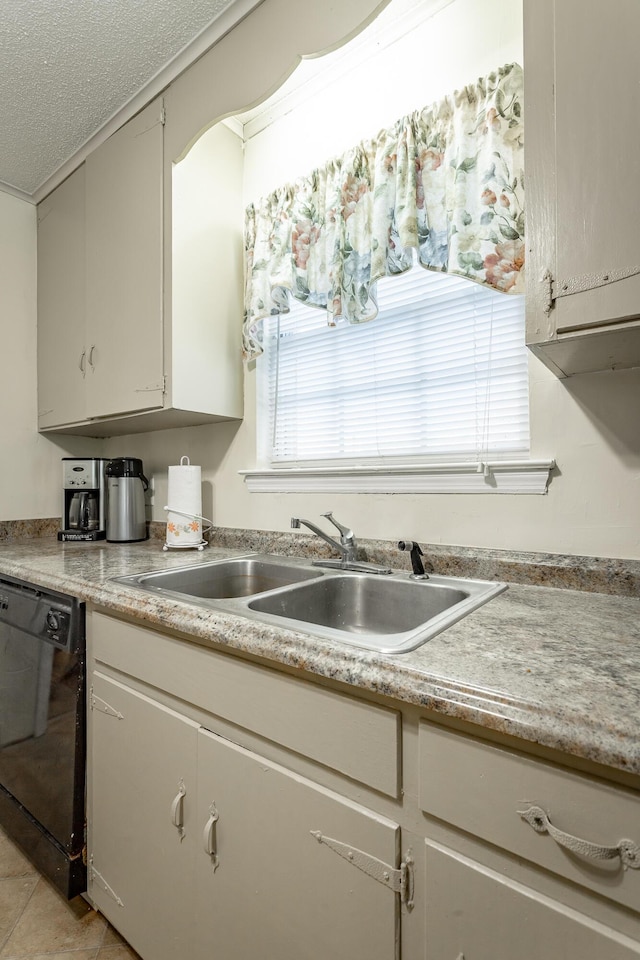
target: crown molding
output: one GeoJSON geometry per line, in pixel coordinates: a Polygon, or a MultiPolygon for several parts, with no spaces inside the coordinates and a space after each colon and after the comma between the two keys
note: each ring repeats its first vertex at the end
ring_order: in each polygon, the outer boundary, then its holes
{"type": "Polygon", "coordinates": [[[7,194],[30,203],[35,203],[33,196],[3,181],[0,181],[0,191],[7,194]]]}

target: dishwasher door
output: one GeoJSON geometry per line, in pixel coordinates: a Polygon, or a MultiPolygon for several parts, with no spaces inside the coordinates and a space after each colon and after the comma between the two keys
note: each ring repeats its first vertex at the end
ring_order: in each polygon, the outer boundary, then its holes
{"type": "Polygon", "coordinates": [[[8,584],[3,581],[0,585],[0,824],[42,871],[68,896],[85,890],[83,855],[85,826],[84,793],[86,740],[85,727],[85,650],[83,620],[75,600],[41,591],[32,584],[8,584]]]}

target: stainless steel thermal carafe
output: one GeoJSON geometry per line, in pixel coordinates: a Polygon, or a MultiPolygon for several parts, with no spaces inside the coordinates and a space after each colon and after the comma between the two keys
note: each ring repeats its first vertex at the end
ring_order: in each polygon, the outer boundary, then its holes
{"type": "Polygon", "coordinates": [[[148,536],[145,510],[144,493],[148,486],[148,479],[144,476],[142,462],[139,458],[124,457],[112,459],[107,465],[105,472],[107,480],[107,514],[106,539],[111,542],[132,542],[146,540],[148,536]]]}

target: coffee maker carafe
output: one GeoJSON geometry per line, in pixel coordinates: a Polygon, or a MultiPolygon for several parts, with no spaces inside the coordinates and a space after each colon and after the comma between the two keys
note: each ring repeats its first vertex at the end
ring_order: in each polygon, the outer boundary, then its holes
{"type": "Polygon", "coordinates": [[[144,493],[148,488],[149,484],[143,472],[143,465],[141,459],[130,457],[111,459],[107,464],[105,473],[107,480],[107,499],[108,503],[106,537],[109,542],[134,542],[148,539],[145,508],[144,493]]]}
{"type": "Polygon", "coordinates": [[[58,534],[58,539],[64,541],[90,541],[106,539],[106,498],[105,467],[108,461],[102,458],[63,458],[63,480],[62,529],[58,534]]]}
{"type": "Polygon", "coordinates": [[[75,492],[72,496],[69,509],[69,518],[68,522],[70,530],[91,531],[97,530],[99,525],[99,507],[97,495],[95,491],[83,491],[81,492],[75,492]]]}

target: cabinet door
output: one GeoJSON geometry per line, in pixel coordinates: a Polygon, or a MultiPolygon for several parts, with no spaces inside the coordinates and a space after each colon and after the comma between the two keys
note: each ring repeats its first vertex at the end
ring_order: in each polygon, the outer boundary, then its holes
{"type": "Polygon", "coordinates": [[[452,851],[427,840],[426,851],[426,960],[516,960],[605,960],[639,960],[640,945],[600,923],[452,851]]]}
{"type": "Polygon", "coordinates": [[[38,427],[43,428],[81,421],[85,418],[85,372],[86,368],[85,325],[85,170],[83,165],[38,206],[37,258],[38,262],[38,427]]]}
{"type": "Polygon", "coordinates": [[[103,675],[95,673],[91,693],[89,763],[89,894],[96,905],[139,953],[148,960],[174,960],[178,957],[192,958],[191,894],[194,838],[190,835],[196,823],[190,817],[189,803],[195,795],[197,725],[147,697],[103,675]]]}
{"type": "Polygon", "coordinates": [[[590,5],[587,16],[583,0],[525,0],[525,43],[528,290],[538,316],[529,325],[529,340],[545,340],[549,336],[630,321],[640,316],[640,237],[638,231],[637,183],[640,178],[640,125],[637,121],[637,93],[640,82],[640,59],[637,54],[637,39],[640,32],[640,6],[636,0],[620,0],[590,5]],[[557,284],[555,306],[549,319],[551,329],[545,331],[543,274],[548,270],[557,284]]]}
{"type": "MultiPolygon", "coordinates": [[[[565,0],[555,5],[556,72],[555,76],[558,224],[557,279],[570,282],[575,277],[587,277],[594,281],[607,275],[614,277],[617,270],[637,270],[640,263],[637,188],[640,177],[640,127],[637,116],[640,64],[637,41],[640,34],[640,7],[637,0],[613,0],[606,4],[595,4],[586,17],[582,0],[565,0]]],[[[557,331],[639,315],[640,275],[558,300],[557,331]]]]}
{"type": "Polygon", "coordinates": [[[89,156],[86,162],[87,192],[87,229],[86,248],[87,284],[87,414],[93,418],[161,407],[163,402],[163,324],[162,301],[163,233],[163,109],[161,100],[156,100],[130,121],[89,156]]]}
{"type": "Polygon", "coordinates": [[[395,960],[398,942],[399,896],[311,835],[314,830],[395,866],[399,855],[399,828],[396,824],[226,740],[201,729],[198,739],[198,812],[205,833],[196,861],[196,877],[198,960],[253,960],[270,957],[279,960],[395,960]]]}

